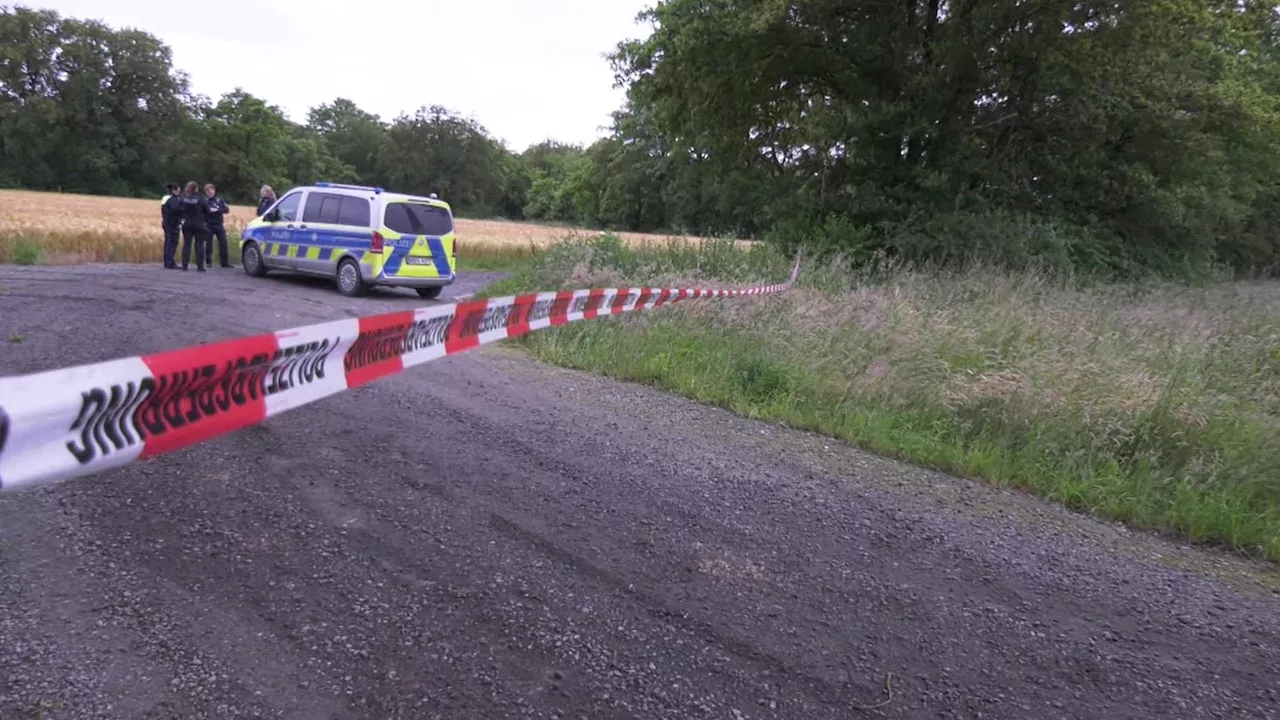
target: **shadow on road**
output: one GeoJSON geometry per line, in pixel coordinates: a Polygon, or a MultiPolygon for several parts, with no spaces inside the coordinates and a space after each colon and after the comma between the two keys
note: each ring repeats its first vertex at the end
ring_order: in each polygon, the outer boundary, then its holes
{"type": "MultiPolygon", "coordinates": [[[[376,286],[370,288],[366,297],[386,301],[403,301],[417,305],[444,303],[452,301],[455,295],[466,294],[471,291],[460,290],[456,281],[453,285],[447,286],[438,300],[429,300],[422,298],[412,289],[406,288],[376,286]]],[[[334,279],[309,275],[292,273],[288,271],[278,270],[272,272],[260,280],[280,283],[297,288],[302,288],[332,293],[340,296],[334,279]]]]}

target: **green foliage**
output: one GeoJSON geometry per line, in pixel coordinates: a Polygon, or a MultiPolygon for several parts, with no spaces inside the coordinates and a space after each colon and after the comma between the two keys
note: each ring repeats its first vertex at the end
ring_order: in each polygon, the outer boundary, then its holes
{"type": "Polygon", "coordinates": [[[608,135],[586,147],[547,141],[515,154],[472,119],[435,105],[386,121],[341,98],[314,108],[300,125],[267,101],[237,90],[215,100],[193,96],[164,43],[146,33],[63,17],[52,11],[0,7],[0,187],[154,196],[166,181],[213,181],[232,201],[251,202],[264,181],[280,189],[321,179],[356,182],[444,196],[463,215],[500,216],[611,229],[757,238],[868,264],[889,260],[931,265],[986,264],[1114,278],[1153,274],[1206,277],[1222,266],[1243,274],[1280,272],[1280,15],[1258,0],[1153,0],[1143,3],[1049,2],[760,0],[661,0],[641,15],[654,25],[648,37],[620,44],[610,61],[627,98],[608,135]]]}
{"type": "Polygon", "coordinates": [[[812,256],[818,258],[837,255],[850,259],[859,265],[867,265],[879,247],[873,233],[869,227],[856,225],[845,215],[830,214],[819,220],[814,220],[801,216],[780,221],[765,235],[765,240],[789,252],[805,246],[812,256]]]}
{"type": "Polygon", "coordinates": [[[502,157],[507,151],[488,136],[484,128],[477,123],[437,106],[419,110],[413,117],[401,116],[389,129],[389,156],[384,156],[383,163],[389,187],[416,189],[420,192],[436,192],[464,212],[481,215],[496,215],[504,200],[504,185],[501,173],[508,166],[502,157]]]}
{"type": "Polygon", "coordinates": [[[0,262],[17,265],[38,265],[43,257],[43,250],[41,245],[37,242],[28,238],[17,237],[8,239],[0,245],[0,262]]]}
{"type": "MultiPolygon", "coordinates": [[[[1239,270],[1276,265],[1273,200],[1280,157],[1275,13],[1266,4],[1163,0],[1136,4],[927,2],[911,0],[905,3],[750,0],[665,0],[644,15],[656,26],[650,38],[621,44],[613,61],[635,112],[645,115],[670,145],[710,159],[721,182],[748,177],[770,193],[771,203],[739,203],[756,226],[773,226],[785,242],[796,233],[796,218],[842,216],[871,231],[878,246],[909,258],[949,262],[976,257],[1023,265],[1125,273],[1137,265],[1173,274],[1226,261],[1239,270]]],[[[835,228],[823,235],[848,238],[847,255],[866,255],[866,237],[835,228]]]]}
{"type": "Polygon", "coordinates": [[[521,156],[531,181],[522,215],[531,220],[545,220],[571,222],[581,224],[590,210],[579,196],[582,189],[582,175],[590,170],[590,161],[585,151],[577,146],[547,141],[528,148],[521,156]]]}
{"type": "Polygon", "coordinates": [[[254,202],[263,183],[282,191],[292,185],[325,180],[391,186],[411,192],[437,192],[463,214],[519,216],[528,190],[519,161],[475,122],[433,106],[386,123],[344,99],[312,109],[304,126],[289,120],[280,108],[238,89],[214,101],[190,94],[186,77],[172,67],[170,50],[155,38],[136,30],[113,30],[99,23],[64,18],[52,11],[0,6],[0,186],[117,195],[156,196],[168,182],[214,182],[229,201],[254,202]]]}

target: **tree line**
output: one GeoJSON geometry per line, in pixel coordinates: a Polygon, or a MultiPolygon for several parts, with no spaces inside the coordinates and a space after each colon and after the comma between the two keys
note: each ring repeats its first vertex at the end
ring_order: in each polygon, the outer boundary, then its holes
{"type": "Polygon", "coordinates": [[[144,32],[28,8],[0,6],[0,186],[151,197],[169,180],[208,179],[234,201],[251,201],[262,182],[279,188],[324,179],[377,185],[405,192],[437,192],[463,215],[551,221],[603,228],[763,238],[789,245],[803,242],[860,259],[888,256],[947,265],[974,260],[1084,272],[1192,274],[1221,265],[1247,272],[1280,268],[1280,20],[1272,6],[1251,0],[1035,0],[1001,3],[962,0],[664,0],[643,14],[653,28],[647,38],[620,43],[609,61],[627,96],[609,134],[587,147],[548,141],[515,153],[475,120],[435,105],[386,121],[341,98],[312,109],[299,124],[268,101],[238,90],[215,100],[193,94],[164,42],[144,32]]]}

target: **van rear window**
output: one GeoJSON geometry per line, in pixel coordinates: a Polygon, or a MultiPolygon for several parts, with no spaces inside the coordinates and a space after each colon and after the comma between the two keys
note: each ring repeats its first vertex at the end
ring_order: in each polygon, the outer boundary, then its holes
{"type": "Polygon", "coordinates": [[[393,202],[386,206],[384,224],[388,229],[401,234],[435,236],[443,236],[453,231],[452,215],[445,209],[423,203],[405,202],[393,202]]]}

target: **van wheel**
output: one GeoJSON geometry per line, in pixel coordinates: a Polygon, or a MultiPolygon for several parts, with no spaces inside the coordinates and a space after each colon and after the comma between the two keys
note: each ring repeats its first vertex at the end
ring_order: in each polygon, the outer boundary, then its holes
{"type": "Polygon", "coordinates": [[[439,297],[443,290],[443,286],[435,286],[437,287],[420,288],[416,288],[417,294],[424,299],[433,300],[439,297]]]}
{"type": "Polygon", "coordinates": [[[339,263],[336,280],[339,291],[344,295],[350,297],[364,296],[368,290],[367,284],[362,280],[359,267],[355,260],[346,257],[339,263]]]}
{"type": "Polygon", "coordinates": [[[242,263],[247,275],[254,277],[262,277],[266,275],[266,267],[259,247],[257,243],[248,243],[242,251],[242,263]]]}

